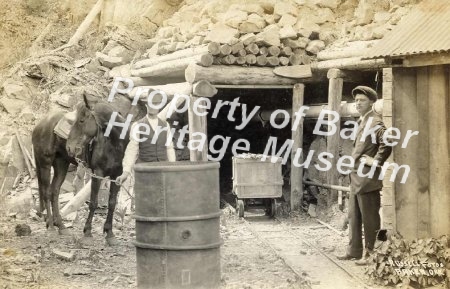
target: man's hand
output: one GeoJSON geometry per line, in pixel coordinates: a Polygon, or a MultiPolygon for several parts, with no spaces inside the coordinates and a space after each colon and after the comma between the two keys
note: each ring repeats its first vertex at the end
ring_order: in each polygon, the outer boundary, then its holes
{"type": "Polygon", "coordinates": [[[360,158],[360,160],[361,162],[365,164],[363,165],[372,166],[374,163],[375,162],[377,167],[378,165],[379,167],[378,162],[377,160],[376,162],[375,159],[365,154],[360,158]]]}
{"type": "Polygon", "coordinates": [[[130,174],[130,172],[123,172],[120,176],[116,178],[115,183],[119,186],[120,186],[126,181],[130,174]]]}

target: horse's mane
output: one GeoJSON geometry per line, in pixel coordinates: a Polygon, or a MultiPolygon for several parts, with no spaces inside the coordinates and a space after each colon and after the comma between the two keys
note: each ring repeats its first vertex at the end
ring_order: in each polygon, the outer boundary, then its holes
{"type": "MultiPolygon", "coordinates": [[[[115,112],[117,112],[115,119],[116,122],[125,123],[126,119],[123,117],[118,108],[117,108],[110,103],[102,100],[98,102],[93,106],[93,112],[99,125],[103,131],[105,131],[111,118],[111,115],[115,112]]],[[[117,126],[113,126],[110,133],[109,138],[114,142],[119,140],[122,132],[122,128],[117,126]]],[[[125,140],[128,140],[129,136],[129,132],[130,128],[129,128],[126,135],[125,140]]]]}

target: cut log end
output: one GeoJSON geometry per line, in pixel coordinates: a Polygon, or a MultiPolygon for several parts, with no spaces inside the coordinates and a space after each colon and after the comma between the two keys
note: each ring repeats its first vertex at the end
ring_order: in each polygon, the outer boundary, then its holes
{"type": "Polygon", "coordinates": [[[277,46],[270,46],[268,49],[268,54],[272,56],[278,56],[280,53],[280,48],[277,46]]]}
{"type": "Polygon", "coordinates": [[[263,55],[261,55],[257,57],[256,60],[256,64],[259,66],[265,66],[267,63],[267,57],[263,55]]]}
{"type": "Polygon", "coordinates": [[[202,55],[201,55],[199,60],[198,63],[199,65],[206,66],[211,66],[213,63],[214,58],[213,57],[211,54],[204,54],[202,55]]]}
{"type": "Polygon", "coordinates": [[[217,89],[208,81],[206,80],[200,80],[200,81],[193,84],[193,93],[195,96],[204,97],[211,97],[218,93],[217,89]]]}
{"type": "Polygon", "coordinates": [[[247,64],[252,65],[256,63],[256,56],[254,54],[250,54],[245,56],[246,60],[246,62],[247,64]]]}
{"type": "Polygon", "coordinates": [[[231,54],[231,52],[232,50],[230,45],[226,44],[225,44],[221,46],[220,47],[220,54],[221,56],[225,56],[231,54]]]}
{"type": "Polygon", "coordinates": [[[212,54],[213,55],[218,55],[220,52],[220,45],[218,43],[214,42],[210,42],[207,47],[208,47],[208,52],[212,54]]]}
{"type": "Polygon", "coordinates": [[[254,54],[255,55],[259,53],[259,48],[257,44],[256,43],[252,43],[248,45],[247,45],[245,49],[247,49],[245,50],[251,54],[254,54]]]}
{"type": "Polygon", "coordinates": [[[275,67],[273,66],[278,66],[280,62],[278,57],[274,56],[269,56],[271,57],[267,57],[267,65],[270,66],[275,67]]]}

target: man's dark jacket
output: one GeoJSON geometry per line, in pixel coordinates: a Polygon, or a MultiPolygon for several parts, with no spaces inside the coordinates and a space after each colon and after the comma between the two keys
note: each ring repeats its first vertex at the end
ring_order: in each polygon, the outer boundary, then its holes
{"type": "MultiPolygon", "coordinates": [[[[387,146],[383,141],[383,135],[386,130],[385,126],[380,115],[371,110],[363,119],[360,123],[354,143],[354,148],[352,154],[352,156],[355,161],[355,165],[350,176],[351,180],[350,188],[352,193],[356,194],[369,192],[379,190],[382,188],[382,180],[378,180],[381,169],[377,167],[373,176],[371,177],[362,177],[357,174],[357,171],[360,164],[360,158],[364,155],[369,156],[378,161],[378,166],[382,166],[383,164],[389,156],[392,150],[392,146],[387,146]],[[368,128],[372,128],[378,125],[381,127],[375,131],[376,141],[377,142],[373,143],[371,133],[366,136],[365,140],[361,141],[361,136],[362,136],[367,123],[369,122],[370,118],[373,118],[368,128]]],[[[365,176],[370,170],[372,167],[365,165],[362,172],[365,176]]]]}

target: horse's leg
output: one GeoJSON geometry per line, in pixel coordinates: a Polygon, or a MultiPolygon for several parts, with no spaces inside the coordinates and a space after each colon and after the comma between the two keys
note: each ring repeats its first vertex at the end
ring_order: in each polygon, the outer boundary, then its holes
{"type": "MultiPolygon", "coordinates": [[[[116,206],[118,193],[120,189],[120,187],[113,182],[111,182],[110,185],[110,190],[108,206],[108,212],[106,220],[104,226],[104,233],[106,233],[106,239],[107,243],[111,246],[117,245],[118,244],[117,240],[116,240],[112,229],[113,229],[112,225],[115,208],[116,206]]],[[[111,178],[114,179],[116,178],[111,178]]]]}
{"type": "Polygon", "coordinates": [[[87,219],[83,230],[84,234],[84,236],[88,238],[92,237],[92,222],[95,211],[98,205],[98,192],[101,184],[101,180],[93,177],[91,180],[91,192],[89,208],[89,214],[87,219]]]}
{"type": "Polygon", "coordinates": [[[66,235],[68,232],[65,227],[63,223],[62,218],[59,211],[59,195],[61,186],[65,179],[68,169],[69,165],[69,161],[63,158],[55,157],[53,164],[54,171],[54,175],[51,186],[52,196],[52,201],[53,219],[54,225],[58,226],[61,235],[66,235]]]}
{"type": "Polygon", "coordinates": [[[40,182],[39,186],[40,194],[42,194],[43,198],[44,207],[45,207],[47,215],[46,218],[46,226],[48,230],[54,230],[52,211],[51,203],[52,197],[52,191],[50,188],[51,170],[51,166],[49,165],[42,165],[44,166],[40,166],[39,172],[40,178],[40,182]]]}
{"type": "Polygon", "coordinates": [[[39,163],[37,163],[36,168],[36,174],[38,181],[39,200],[39,211],[37,212],[37,216],[42,217],[42,214],[45,209],[45,197],[43,179],[41,178],[43,178],[41,174],[41,168],[39,163]]]}

